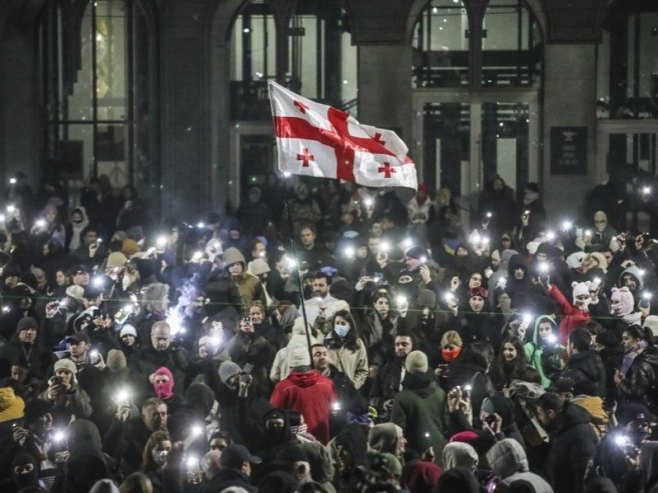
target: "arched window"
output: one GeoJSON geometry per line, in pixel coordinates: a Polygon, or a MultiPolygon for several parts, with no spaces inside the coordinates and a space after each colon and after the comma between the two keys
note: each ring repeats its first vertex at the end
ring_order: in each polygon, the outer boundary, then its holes
{"type": "Polygon", "coordinates": [[[432,87],[450,87],[467,85],[469,81],[469,21],[467,11],[463,4],[460,0],[431,0],[419,17],[414,30],[412,43],[413,49],[413,84],[415,88],[432,87]]]}
{"type": "Polygon", "coordinates": [[[482,36],[482,84],[488,86],[531,86],[540,82],[541,64],[543,59],[542,48],[542,38],[538,23],[530,11],[522,0],[490,0],[484,18],[482,36]]]}
{"type": "Polygon", "coordinates": [[[82,180],[94,175],[107,174],[115,185],[132,184],[136,186],[150,184],[157,173],[154,169],[155,153],[155,98],[154,81],[155,67],[153,21],[140,0],[82,0],[71,2],[54,0],[47,3],[41,15],[39,33],[44,115],[43,150],[50,172],[54,171],[62,178],[82,180]]]}

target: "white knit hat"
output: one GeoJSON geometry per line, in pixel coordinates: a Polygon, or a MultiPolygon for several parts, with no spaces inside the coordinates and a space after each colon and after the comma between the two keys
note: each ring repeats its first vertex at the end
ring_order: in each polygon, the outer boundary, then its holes
{"type": "Polygon", "coordinates": [[[295,368],[303,366],[310,366],[311,362],[310,357],[309,350],[305,347],[301,345],[296,345],[290,349],[290,369],[295,368]]]}
{"type": "Polygon", "coordinates": [[[428,370],[428,360],[427,356],[424,352],[419,350],[416,350],[409,353],[406,358],[405,363],[405,368],[407,372],[412,373],[426,373],[428,370]]]}

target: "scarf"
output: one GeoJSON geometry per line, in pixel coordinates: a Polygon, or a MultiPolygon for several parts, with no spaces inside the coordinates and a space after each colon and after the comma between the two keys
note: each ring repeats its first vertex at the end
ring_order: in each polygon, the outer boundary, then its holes
{"type": "Polygon", "coordinates": [[[645,350],[648,345],[646,341],[639,341],[638,347],[632,348],[627,351],[624,356],[622,366],[621,364],[620,372],[625,375],[632,365],[635,359],[645,350]]]}

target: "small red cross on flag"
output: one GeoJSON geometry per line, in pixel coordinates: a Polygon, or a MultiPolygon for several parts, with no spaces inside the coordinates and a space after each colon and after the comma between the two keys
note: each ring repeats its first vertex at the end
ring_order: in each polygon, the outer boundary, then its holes
{"type": "Polygon", "coordinates": [[[380,173],[384,173],[384,177],[387,178],[391,178],[392,174],[396,172],[395,168],[392,168],[389,162],[385,162],[383,166],[378,168],[378,172],[380,173]]]}
{"type": "Polygon", "coordinates": [[[309,163],[313,161],[314,160],[314,156],[313,155],[309,153],[308,149],[305,148],[303,153],[301,154],[297,154],[297,160],[301,160],[302,162],[302,166],[305,167],[309,167],[309,163]]]}
{"type": "Polygon", "coordinates": [[[317,103],[292,92],[270,80],[269,89],[278,153],[278,164],[280,171],[309,176],[343,179],[372,187],[400,186],[417,189],[417,177],[415,165],[408,155],[408,148],[395,132],[362,124],[348,114],[335,108],[317,103]]]}

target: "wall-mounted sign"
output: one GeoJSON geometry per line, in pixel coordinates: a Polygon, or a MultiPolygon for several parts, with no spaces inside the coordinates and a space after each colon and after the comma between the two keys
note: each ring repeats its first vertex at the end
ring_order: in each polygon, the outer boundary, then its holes
{"type": "Polygon", "coordinates": [[[587,175],[587,127],[551,127],[551,174],[555,175],[564,174],[587,175]]]}

